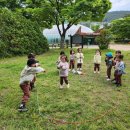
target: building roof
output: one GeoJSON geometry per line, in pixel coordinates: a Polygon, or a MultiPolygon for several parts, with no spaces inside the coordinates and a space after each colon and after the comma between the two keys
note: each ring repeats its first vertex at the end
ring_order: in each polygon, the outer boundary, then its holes
{"type": "Polygon", "coordinates": [[[76,33],[74,35],[87,36],[96,36],[100,35],[100,32],[99,31],[95,32],[82,32],[82,27],[80,26],[76,33]]]}
{"type": "MultiPolygon", "coordinates": [[[[77,25],[73,25],[70,27],[71,28],[67,30],[66,34],[66,38],[69,38],[70,35],[74,35],[79,29],[80,27],[81,32],[85,34],[88,33],[93,33],[93,30],[85,26],[78,24],[77,25]]],[[[47,29],[43,30],[43,35],[46,37],[52,36],[55,37],[60,38],[60,36],[56,25],[52,25],[54,26],[50,29],[47,29]]],[[[62,25],[60,25],[60,29],[62,30],[62,25]]],[[[65,24],[65,29],[67,26],[67,24],[65,24]]]]}

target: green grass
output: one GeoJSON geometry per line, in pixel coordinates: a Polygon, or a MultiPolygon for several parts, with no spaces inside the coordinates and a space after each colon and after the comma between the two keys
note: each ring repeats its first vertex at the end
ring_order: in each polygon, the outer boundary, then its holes
{"type": "MultiPolygon", "coordinates": [[[[130,130],[130,66],[130,52],[123,52],[124,56],[125,56],[124,60],[126,63],[126,70],[127,74],[123,76],[123,87],[117,88],[110,82],[106,81],[105,74],[106,76],[106,67],[104,61],[104,56],[107,51],[102,51],[102,55],[101,74],[93,74],[93,57],[95,50],[90,50],[84,49],[84,54],[85,56],[83,69],[84,75],[74,75],[70,73],[69,77],[70,89],[59,90],[59,78],[55,63],[59,55],[60,50],[51,50],[43,55],[37,56],[37,60],[39,60],[42,67],[46,69],[47,73],[37,75],[36,88],[37,91],[31,93],[31,97],[27,105],[29,111],[25,113],[18,113],[17,109],[21,100],[22,92],[19,86],[19,79],[20,73],[26,63],[27,58],[26,56],[1,59],[0,62],[0,130],[130,130]],[[63,122],[63,120],[72,124],[64,124],[61,122],[50,121],[49,118],[55,118],[63,122]],[[37,103],[37,93],[39,102],[37,103]],[[90,123],[86,121],[91,120],[90,123]],[[38,105],[39,103],[39,112],[38,109],[38,105]],[[77,122],[79,124],[73,124],[77,122]]],[[[69,55],[69,50],[64,51],[69,55]]]]}

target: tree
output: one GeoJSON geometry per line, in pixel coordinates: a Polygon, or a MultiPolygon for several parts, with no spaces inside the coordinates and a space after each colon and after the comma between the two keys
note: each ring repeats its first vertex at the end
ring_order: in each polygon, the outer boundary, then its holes
{"type": "Polygon", "coordinates": [[[97,36],[96,39],[95,39],[98,45],[101,50],[106,49],[108,49],[110,41],[111,41],[112,37],[110,31],[108,29],[104,29],[100,31],[100,36],[97,36]]]}
{"type": "Polygon", "coordinates": [[[24,7],[23,10],[25,13],[25,17],[31,18],[40,22],[40,21],[44,21],[44,24],[50,25],[52,23],[56,24],[61,38],[61,48],[65,48],[64,47],[65,36],[67,31],[72,25],[76,24],[81,21],[101,21],[104,17],[107,11],[111,8],[111,4],[109,0],[20,0],[20,5],[23,5],[20,7],[24,7]],[[65,23],[67,23],[66,27],[65,24],[65,23]],[[60,29],[60,25],[62,26],[60,29]],[[40,18],[40,20],[37,19],[40,18]],[[30,14],[32,15],[27,15],[30,14]]]}
{"type": "Polygon", "coordinates": [[[0,2],[0,8],[7,8],[13,12],[21,14],[26,18],[32,20],[30,21],[34,21],[38,23],[42,29],[47,27],[48,28],[49,26],[50,28],[53,22],[52,20],[48,15],[48,10],[47,10],[42,7],[42,3],[43,4],[41,0],[3,0],[1,1],[0,2]]]}
{"type": "Polygon", "coordinates": [[[123,18],[112,21],[111,26],[111,31],[114,37],[114,38],[119,39],[130,39],[130,16],[123,18]]]}
{"type": "Polygon", "coordinates": [[[97,21],[102,20],[105,14],[111,7],[111,2],[110,4],[109,0],[44,0],[44,6],[43,8],[48,11],[49,16],[54,20],[54,22],[57,26],[59,33],[61,37],[61,48],[64,48],[64,42],[66,33],[69,28],[74,24],[76,24],[81,21],[85,21],[92,20],[97,21]],[[60,23],[62,26],[62,28],[60,28],[60,23]],[[65,23],[67,23],[67,26],[65,26],[65,23]]]}
{"type": "Polygon", "coordinates": [[[27,19],[21,15],[19,15],[7,9],[1,9],[0,12],[0,49],[0,57],[4,57],[8,56],[19,55],[27,54],[31,52],[35,53],[36,54],[40,54],[48,50],[49,49],[47,41],[45,37],[44,37],[39,29],[39,25],[35,22],[33,22],[27,19]]]}
{"type": "Polygon", "coordinates": [[[91,28],[93,31],[97,31],[100,27],[100,25],[96,24],[98,25],[92,25],[91,28]]]}

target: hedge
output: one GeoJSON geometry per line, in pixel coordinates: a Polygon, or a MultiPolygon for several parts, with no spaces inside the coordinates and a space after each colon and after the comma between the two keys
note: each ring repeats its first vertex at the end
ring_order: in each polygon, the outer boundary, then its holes
{"type": "Polygon", "coordinates": [[[28,19],[27,19],[20,14],[14,13],[7,9],[1,9],[0,12],[0,57],[5,57],[17,55],[22,55],[30,53],[41,54],[49,49],[49,44],[48,46],[47,40],[43,35],[38,24],[35,22],[33,22],[28,19]]]}

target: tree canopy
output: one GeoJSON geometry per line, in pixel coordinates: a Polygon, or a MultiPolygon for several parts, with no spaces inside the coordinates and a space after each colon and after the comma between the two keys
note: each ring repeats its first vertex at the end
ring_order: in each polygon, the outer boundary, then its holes
{"type": "Polygon", "coordinates": [[[5,1],[4,6],[14,10],[14,8],[10,5],[12,5],[11,2],[14,2],[16,7],[17,8],[21,8],[23,9],[19,11],[22,11],[24,16],[33,20],[35,20],[42,26],[50,26],[52,23],[57,25],[58,30],[61,37],[61,46],[63,49],[63,45],[66,33],[69,28],[74,24],[76,24],[81,21],[101,21],[104,17],[107,12],[111,7],[111,4],[109,0],[18,0],[10,0],[12,1],[7,0],[2,0],[5,1]],[[62,28],[59,27],[60,23],[62,26],[62,28]],[[68,25],[66,26],[65,27],[65,22],[68,25]],[[7,1],[9,2],[8,4],[7,1]]]}
{"type": "Polygon", "coordinates": [[[89,21],[87,20],[96,21],[101,21],[105,15],[106,12],[111,8],[111,4],[109,0],[74,0],[49,0],[47,1],[45,0],[43,5],[45,10],[48,10],[48,15],[49,13],[50,18],[52,18],[54,22],[57,26],[59,33],[61,37],[61,48],[63,48],[63,45],[65,37],[66,31],[74,24],[76,24],[81,21],[89,21]],[[59,27],[60,23],[62,26],[62,28],[59,27]],[[67,23],[67,25],[65,28],[65,23],[67,23]]]}
{"type": "Polygon", "coordinates": [[[36,54],[40,54],[48,50],[49,49],[47,41],[45,37],[44,37],[39,29],[40,28],[38,24],[27,19],[21,15],[19,15],[7,9],[1,9],[0,12],[0,39],[0,57],[3,57],[15,55],[20,55],[27,54],[31,52],[35,53],[36,54]]]}
{"type": "Polygon", "coordinates": [[[130,16],[129,16],[127,17],[126,17],[116,20],[113,21],[111,25],[111,31],[113,34],[114,38],[123,39],[130,39],[130,16]]]}

